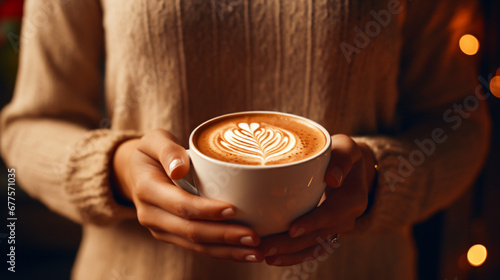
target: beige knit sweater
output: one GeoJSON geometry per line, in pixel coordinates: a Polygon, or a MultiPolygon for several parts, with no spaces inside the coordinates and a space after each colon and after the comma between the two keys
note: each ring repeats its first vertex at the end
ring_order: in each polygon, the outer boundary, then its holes
{"type": "Polygon", "coordinates": [[[405,1],[295,0],[79,0],[49,1],[27,0],[22,30],[20,66],[14,99],[1,114],[2,155],[10,166],[15,167],[19,182],[26,191],[56,212],[83,225],[83,238],[73,273],[75,279],[415,279],[415,253],[410,226],[446,206],[473,183],[487,152],[489,126],[486,109],[478,104],[474,89],[479,83],[475,78],[475,58],[459,52],[458,39],[463,34],[476,32],[469,1],[405,1]],[[214,260],[156,240],[137,222],[133,208],[120,205],[113,199],[109,181],[110,161],[115,149],[120,142],[155,128],[162,128],[174,133],[185,145],[190,131],[204,120],[224,113],[255,109],[275,110],[303,115],[321,123],[332,133],[344,133],[370,144],[381,167],[373,206],[357,223],[354,231],[341,237],[340,246],[324,258],[297,266],[280,268],[261,264],[245,264],[214,260]],[[102,85],[102,59],[105,63],[104,89],[102,85]]]}

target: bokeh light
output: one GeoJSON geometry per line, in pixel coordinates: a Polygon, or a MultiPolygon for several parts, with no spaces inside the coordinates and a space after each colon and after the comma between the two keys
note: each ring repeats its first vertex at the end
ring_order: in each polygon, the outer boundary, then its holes
{"type": "Polygon", "coordinates": [[[487,252],[486,247],[480,244],[476,244],[469,248],[468,252],[467,253],[467,259],[469,263],[473,266],[481,266],[485,261],[487,257],[487,252]]]}
{"type": "Polygon", "coordinates": [[[465,34],[460,38],[459,42],[459,46],[462,52],[468,55],[474,55],[478,52],[479,48],[479,42],[475,36],[469,34],[465,34]]]}
{"type": "Polygon", "coordinates": [[[489,85],[491,93],[498,98],[500,98],[500,76],[495,76],[490,80],[490,84],[489,85]]]}

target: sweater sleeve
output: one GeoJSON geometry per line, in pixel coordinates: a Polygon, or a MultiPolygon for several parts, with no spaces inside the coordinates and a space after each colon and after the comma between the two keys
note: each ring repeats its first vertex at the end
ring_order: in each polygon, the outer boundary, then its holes
{"type": "Polygon", "coordinates": [[[359,136],[354,140],[366,142],[373,150],[379,165],[379,174],[373,204],[368,213],[359,220],[359,228],[377,229],[398,226],[407,226],[423,220],[450,204],[468,188],[472,186],[483,165],[488,152],[490,125],[487,109],[484,101],[489,95],[482,90],[477,74],[477,56],[468,56],[460,51],[459,40],[462,35],[470,33],[480,37],[481,24],[476,13],[475,1],[413,1],[409,3],[403,30],[402,61],[399,87],[400,91],[399,112],[401,119],[401,130],[393,135],[359,136]]]}
{"type": "Polygon", "coordinates": [[[99,1],[95,0],[67,1],[47,1],[30,0],[25,3],[25,14],[20,39],[20,65],[13,100],[3,110],[1,116],[1,146],[2,156],[9,167],[15,168],[20,186],[31,196],[41,201],[52,210],[77,222],[104,224],[135,215],[134,209],[116,204],[110,187],[109,170],[112,155],[115,149],[121,142],[139,135],[134,131],[119,131],[100,128],[103,97],[99,64],[103,51],[103,37],[102,16],[99,1]]]}

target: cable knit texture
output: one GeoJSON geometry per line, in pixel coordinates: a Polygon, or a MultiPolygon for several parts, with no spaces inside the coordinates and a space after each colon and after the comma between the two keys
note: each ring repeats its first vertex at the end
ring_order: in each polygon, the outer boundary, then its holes
{"type": "Polygon", "coordinates": [[[134,209],[122,206],[114,201],[114,195],[109,185],[110,180],[109,167],[111,164],[112,155],[119,144],[126,140],[141,136],[133,131],[117,133],[111,130],[105,130],[101,129],[87,133],[80,142],[76,144],[67,164],[67,174],[65,175],[66,189],[72,201],[81,212],[83,222],[92,222],[101,225],[110,223],[114,219],[132,218],[136,217],[134,209]],[[92,168],[82,168],[82,166],[87,166],[92,168]]]}
{"type": "Polygon", "coordinates": [[[27,192],[56,212],[82,224],[84,235],[73,273],[73,279],[259,279],[415,279],[415,251],[411,235],[411,226],[445,207],[473,183],[487,152],[488,122],[485,106],[474,103],[476,57],[463,55],[458,48],[458,39],[465,33],[479,34],[473,21],[475,1],[317,0],[107,0],[49,1],[27,0],[21,37],[20,64],[14,99],[3,111],[1,117],[2,154],[9,166],[17,167],[18,181],[27,192]],[[154,239],[135,219],[134,209],[115,203],[109,181],[112,156],[119,143],[156,128],[168,129],[186,146],[190,131],[201,122],[218,115],[243,110],[274,110],[302,115],[321,123],[331,134],[344,133],[366,143],[372,148],[380,166],[379,177],[371,210],[358,220],[353,232],[341,235],[340,246],[323,258],[293,267],[272,267],[265,264],[242,264],[215,260],[154,239]],[[436,128],[444,141],[427,145],[425,151],[417,144],[432,138],[436,128]]]}

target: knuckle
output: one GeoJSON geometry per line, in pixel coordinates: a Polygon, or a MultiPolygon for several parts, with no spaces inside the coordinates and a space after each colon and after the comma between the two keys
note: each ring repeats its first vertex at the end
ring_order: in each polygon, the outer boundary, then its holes
{"type": "Polygon", "coordinates": [[[151,234],[155,239],[159,240],[161,239],[161,235],[157,232],[151,229],[149,230],[151,234]]]}
{"type": "Polygon", "coordinates": [[[193,243],[200,243],[201,240],[200,237],[196,224],[192,222],[189,222],[186,227],[186,238],[193,243]]]}
{"type": "Polygon", "coordinates": [[[199,219],[201,218],[202,211],[199,209],[204,209],[203,206],[196,199],[184,197],[179,198],[177,202],[174,210],[176,215],[183,218],[188,220],[199,219]]]}
{"type": "Polygon", "coordinates": [[[178,216],[185,219],[189,219],[189,218],[191,215],[187,205],[181,200],[176,203],[174,207],[174,214],[178,216]]]}
{"type": "Polygon", "coordinates": [[[148,141],[151,136],[150,134],[147,134],[143,136],[139,139],[137,146],[138,149],[140,150],[144,149],[145,145],[146,146],[148,141]]]}
{"type": "Polygon", "coordinates": [[[236,241],[231,231],[227,229],[225,231],[224,229],[223,235],[223,239],[226,243],[231,244],[237,243],[236,242],[236,241]]]}
{"type": "Polygon", "coordinates": [[[140,206],[137,210],[137,218],[139,222],[142,226],[147,227],[151,226],[151,224],[148,218],[149,216],[145,210],[141,207],[140,206]]]}
{"type": "Polygon", "coordinates": [[[235,250],[231,250],[229,253],[230,257],[235,260],[243,260],[244,258],[245,257],[241,256],[241,253],[237,253],[235,250]]]}
{"type": "Polygon", "coordinates": [[[188,215],[187,219],[194,219],[201,218],[201,214],[202,212],[196,207],[192,207],[190,210],[189,214],[188,215]]]}
{"type": "MultiPolygon", "coordinates": [[[[165,146],[160,150],[159,155],[160,160],[170,160],[172,153],[172,149],[171,151],[170,145],[166,145],[168,146],[165,146]]],[[[167,162],[168,165],[171,162],[167,162]]]]}
{"type": "Polygon", "coordinates": [[[206,247],[200,244],[194,244],[192,248],[192,250],[203,255],[208,255],[208,251],[207,251],[206,247]]]}
{"type": "Polygon", "coordinates": [[[156,229],[149,229],[150,232],[153,237],[158,240],[166,243],[170,243],[170,241],[167,234],[166,233],[161,231],[157,231],[156,229]]]}
{"type": "Polygon", "coordinates": [[[138,178],[135,189],[135,194],[139,200],[144,200],[149,192],[149,185],[147,181],[147,180],[144,179],[144,177],[139,177],[141,178],[138,178]]]}
{"type": "Polygon", "coordinates": [[[188,207],[184,206],[183,207],[179,207],[179,215],[185,219],[190,220],[195,218],[192,212],[188,207]]]}
{"type": "Polygon", "coordinates": [[[192,202],[192,206],[190,209],[192,215],[198,217],[202,217],[210,219],[213,216],[218,216],[214,212],[212,205],[207,199],[195,196],[189,200],[192,202]]]}

